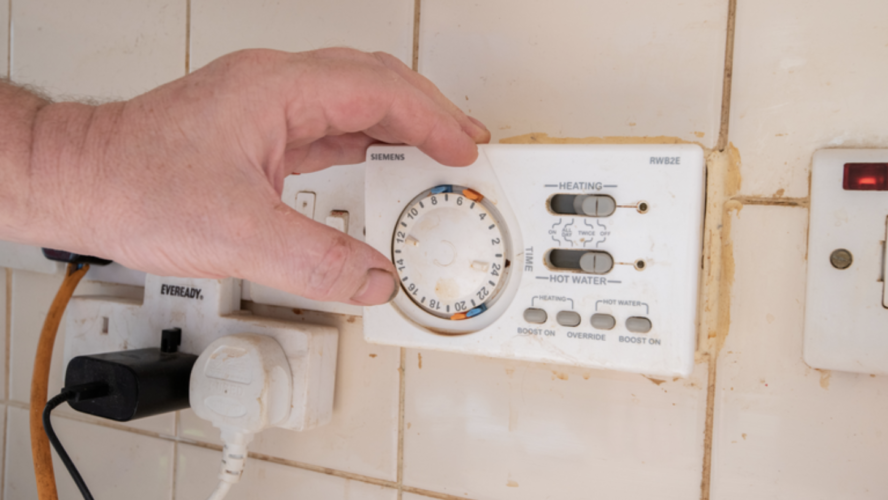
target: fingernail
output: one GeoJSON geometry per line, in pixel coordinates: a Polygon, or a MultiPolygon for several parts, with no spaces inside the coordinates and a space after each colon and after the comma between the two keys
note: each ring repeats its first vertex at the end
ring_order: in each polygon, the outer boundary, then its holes
{"type": "Polygon", "coordinates": [[[471,121],[482,130],[482,131],[487,132],[489,131],[487,127],[479,120],[475,119],[474,117],[470,116],[467,115],[468,119],[471,121]]]}
{"type": "Polygon", "coordinates": [[[398,292],[398,285],[397,281],[393,275],[387,271],[380,269],[370,269],[367,273],[364,284],[359,289],[351,299],[354,302],[363,305],[374,305],[386,303],[394,299],[398,292]]]}
{"type": "Polygon", "coordinates": [[[477,142],[489,142],[491,134],[485,125],[480,121],[471,116],[466,115],[468,118],[477,129],[477,133],[473,134],[473,139],[477,142]]]}

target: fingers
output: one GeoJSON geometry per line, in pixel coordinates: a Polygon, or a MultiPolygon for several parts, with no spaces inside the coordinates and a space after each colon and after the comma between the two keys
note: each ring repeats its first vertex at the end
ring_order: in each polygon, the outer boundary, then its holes
{"type": "Polygon", "coordinates": [[[367,148],[376,141],[372,138],[363,133],[351,133],[342,135],[324,137],[304,146],[288,148],[285,154],[286,173],[306,173],[318,171],[334,165],[347,165],[365,162],[367,148]]]}
{"type": "Polygon", "coordinates": [[[294,68],[298,68],[287,101],[287,129],[293,132],[288,141],[301,146],[327,134],[364,132],[370,137],[383,142],[416,146],[441,163],[454,166],[470,165],[477,157],[476,142],[488,141],[489,133],[452,104],[427,80],[416,74],[389,56],[377,56],[347,49],[330,49],[293,56],[294,68]],[[314,137],[300,137],[307,129],[318,135],[314,137]]]}
{"type": "Polygon", "coordinates": [[[487,128],[478,120],[467,115],[451,101],[445,97],[438,87],[425,77],[414,71],[401,61],[390,54],[383,52],[375,52],[373,55],[382,62],[385,66],[393,71],[406,81],[424,93],[430,98],[454,117],[460,125],[464,132],[468,135],[478,144],[490,142],[491,135],[487,128]]]}
{"type": "Polygon", "coordinates": [[[249,264],[244,269],[243,278],[287,292],[315,300],[343,302],[356,305],[373,305],[385,303],[392,299],[399,288],[392,263],[377,251],[339,231],[311,220],[297,213],[285,205],[279,204],[253,236],[253,241],[249,264]]]}

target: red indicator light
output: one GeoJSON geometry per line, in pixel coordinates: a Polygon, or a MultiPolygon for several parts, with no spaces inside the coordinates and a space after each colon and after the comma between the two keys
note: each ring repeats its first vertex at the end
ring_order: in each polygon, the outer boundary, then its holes
{"type": "Polygon", "coordinates": [[[844,168],[843,189],[848,190],[869,190],[884,191],[888,190],[888,163],[845,163],[844,168]]]}

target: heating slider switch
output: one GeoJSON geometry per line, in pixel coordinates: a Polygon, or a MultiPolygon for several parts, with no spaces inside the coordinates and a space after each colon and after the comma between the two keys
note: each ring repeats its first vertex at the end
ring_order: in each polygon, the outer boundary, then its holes
{"type": "Polygon", "coordinates": [[[575,195],[559,194],[553,196],[550,201],[550,207],[552,211],[559,214],[578,215],[582,215],[594,217],[606,217],[610,216],[615,212],[616,206],[616,202],[612,197],[605,195],[575,195]]]}

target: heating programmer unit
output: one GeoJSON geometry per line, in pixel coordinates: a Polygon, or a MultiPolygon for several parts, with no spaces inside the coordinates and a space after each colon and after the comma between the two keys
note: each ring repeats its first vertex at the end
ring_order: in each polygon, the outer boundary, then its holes
{"type": "Polygon", "coordinates": [[[509,358],[622,370],[668,376],[687,376],[692,370],[696,336],[696,309],[701,247],[705,163],[701,148],[691,145],[482,145],[477,162],[466,168],[444,167],[413,147],[371,147],[365,167],[365,218],[367,242],[393,260],[402,289],[394,302],[364,310],[365,336],[370,342],[509,358]]]}

